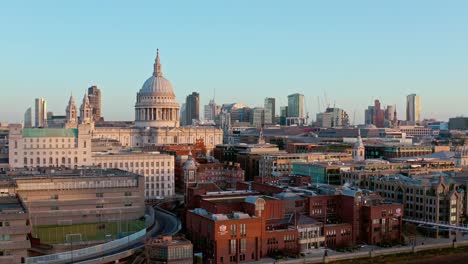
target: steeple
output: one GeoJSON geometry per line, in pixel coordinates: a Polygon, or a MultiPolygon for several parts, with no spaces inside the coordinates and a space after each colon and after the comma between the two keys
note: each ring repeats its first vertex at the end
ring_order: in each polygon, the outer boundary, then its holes
{"type": "Polygon", "coordinates": [[[354,161],[361,161],[365,160],[365,147],[362,140],[361,136],[360,129],[358,129],[358,135],[357,140],[354,146],[353,151],[353,155],[354,161]]]}
{"type": "Polygon", "coordinates": [[[162,75],[162,66],[160,62],[159,53],[159,49],[157,49],[157,54],[154,65],[154,69],[153,76],[156,77],[162,77],[163,73],[162,75]]]}
{"type": "Polygon", "coordinates": [[[259,135],[257,144],[265,144],[265,141],[263,133],[263,127],[261,127],[259,131],[259,135]]]}
{"type": "Polygon", "coordinates": [[[91,123],[93,119],[92,118],[92,107],[90,104],[88,94],[85,92],[83,99],[82,104],[80,107],[80,119],[81,123],[91,123]]]}
{"type": "Polygon", "coordinates": [[[76,126],[77,122],[77,110],[74,99],[73,95],[71,93],[70,98],[68,104],[66,108],[66,125],[70,127],[72,127],[76,126]]]}

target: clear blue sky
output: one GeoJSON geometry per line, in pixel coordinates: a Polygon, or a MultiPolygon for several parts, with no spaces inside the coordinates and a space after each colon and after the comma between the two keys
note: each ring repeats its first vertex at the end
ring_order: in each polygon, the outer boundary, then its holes
{"type": "Polygon", "coordinates": [[[396,103],[400,118],[404,118],[405,96],[413,92],[422,96],[423,116],[445,119],[451,116],[468,114],[468,1],[418,1],[414,0],[390,1],[256,1],[13,1],[3,2],[0,9],[0,84],[1,90],[0,121],[21,122],[26,107],[33,106],[34,97],[46,97],[49,110],[62,115],[71,91],[79,103],[86,88],[96,83],[103,92],[103,114],[107,120],[133,120],[136,93],[151,74],[156,48],[160,48],[164,74],[173,83],[178,101],[182,102],[191,91],[199,91],[203,105],[212,97],[215,89],[217,103],[243,102],[251,106],[261,106],[265,96],[277,97],[277,105],[286,105],[286,95],[297,92],[305,94],[307,109],[314,119],[318,109],[317,96],[324,98],[325,92],[330,103],[347,110],[351,117],[356,111],[356,122],[362,121],[364,109],[378,97],[384,105],[396,103]]]}

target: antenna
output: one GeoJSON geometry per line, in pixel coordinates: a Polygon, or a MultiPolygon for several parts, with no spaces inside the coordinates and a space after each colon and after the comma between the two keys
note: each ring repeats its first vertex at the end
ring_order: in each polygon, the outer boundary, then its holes
{"type": "Polygon", "coordinates": [[[353,112],[353,118],[352,125],[355,126],[355,121],[356,109],[354,109],[353,112]]]}
{"type": "Polygon", "coordinates": [[[317,96],[317,103],[318,113],[322,112],[321,111],[320,106],[320,98],[321,97],[317,96]]]}

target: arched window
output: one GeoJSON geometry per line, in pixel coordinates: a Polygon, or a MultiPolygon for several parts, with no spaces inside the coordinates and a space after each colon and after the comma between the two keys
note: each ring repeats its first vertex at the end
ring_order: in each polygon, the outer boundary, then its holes
{"type": "Polygon", "coordinates": [[[85,140],[83,146],[85,149],[87,146],[87,142],[85,140]]]}
{"type": "Polygon", "coordinates": [[[49,157],[49,165],[53,165],[53,158],[51,157],[49,157]]]}
{"type": "Polygon", "coordinates": [[[65,164],[65,157],[62,157],[62,162],[61,163],[62,165],[65,164]]]}
{"type": "Polygon", "coordinates": [[[24,165],[27,165],[28,160],[26,159],[28,158],[24,158],[24,165]]]}
{"type": "Polygon", "coordinates": [[[37,165],[41,164],[40,163],[40,158],[38,157],[36,161],[37,161],[37,165]]]}

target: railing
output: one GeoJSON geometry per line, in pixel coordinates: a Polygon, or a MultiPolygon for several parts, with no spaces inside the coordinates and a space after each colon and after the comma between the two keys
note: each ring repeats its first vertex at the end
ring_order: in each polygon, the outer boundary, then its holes
{"type": "Polygon", "coordinates": [[[417,219],[409,218],[403,218],[403,221],[419,224],[427,225],[435,227],[445,228],[448,229],[461,231],[468,232],[468,225],[451,225],[447,222],[444,222],[440,221],[439,223],[426,221],[417,219]]]}
{"type": "Polygon", "coordinates": [[[106,243],[91,247],[69,251],[69,252],[58,253],[49,255],[27,258],[26,261],[27,264],[46,263],[52,263],[57,262],[77,260],[87,256],[92,256],[104,252],[117,249],[123,246],[126,246],[146,236],[146,228],[136,233],[126,237],[106,243]]]}
{"type": "MultiPolygon", "coordinates": [[[[154,231],[147,228],[145,228],[133,234],[123,238],[106,243],[90,247],[59,253],[54,254],[35,257],[26,258],[26,264],[59,263],[65,263],[72,262],[99,256],[103,255],[119,249],[124,248],[137,243],[144,238],[148,233],[152,233],[154,231]]],[[[154,212],[152,208],[149,213],[150,219],[154,222],[154,212]]],[[[154,228],[154,223],[150,226],[154,228]]]]}

